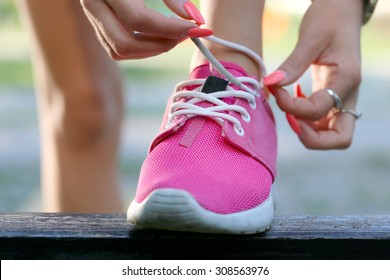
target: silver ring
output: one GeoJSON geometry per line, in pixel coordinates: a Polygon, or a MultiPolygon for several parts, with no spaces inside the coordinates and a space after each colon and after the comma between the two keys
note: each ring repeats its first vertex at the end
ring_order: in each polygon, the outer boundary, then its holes
{"type": "Polygon", "coordinates": [[[342,109],[338,112],[341,113],[346,113],[350,114],[355,117],[355,121],[356,120],[362,117],[362,113],[360,113],[350,109],[340,108],[342,109]]]}
{"type": "Polygon", "coordinates": [[[325,91],[331,96],[335,103],[335,108],[340,111],[341,109],[342,111],[343,103],[341,99],[332,89],[326,88],[325,87],[325,91]]]}

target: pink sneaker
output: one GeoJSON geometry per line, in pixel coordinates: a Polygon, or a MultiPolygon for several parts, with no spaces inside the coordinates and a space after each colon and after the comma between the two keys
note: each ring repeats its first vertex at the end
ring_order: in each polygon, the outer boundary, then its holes
{"type": "Polygon", "coordinates": [[[243,68],[233,63],[223,62],[223,67],[229,72],[228,77],[222,75],[209,63],[200,66],[193,70],[189,81],[178,84],[168,104],[159,135],[153,141],[148,155],[142,167],[136,196],[128,210],[128,218],[131,222],[144,227],[162,229],[199,232],[218,233],[249,234],[264,231],[270,227],[274,213],[274,206],[271,189],[276,173],[277,140],[273,115],[267,100],[261,88],[261,83],[253,77],[249,77],[243,68]]]}

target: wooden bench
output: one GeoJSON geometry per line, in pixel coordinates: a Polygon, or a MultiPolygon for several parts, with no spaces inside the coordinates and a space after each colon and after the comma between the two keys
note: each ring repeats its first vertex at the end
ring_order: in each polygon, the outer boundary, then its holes
{"type": "Polygon", "coordinates": [[[201,234],[139,229],[127,223],[125,215],[121,214],[110,215],[102,214],[62,214],[40,213],[1,213],[0,218],[0,259],[7,259],[390,259],[390,216],[276,216],[271,229],[263,234],[244,236],[201,234]]]}

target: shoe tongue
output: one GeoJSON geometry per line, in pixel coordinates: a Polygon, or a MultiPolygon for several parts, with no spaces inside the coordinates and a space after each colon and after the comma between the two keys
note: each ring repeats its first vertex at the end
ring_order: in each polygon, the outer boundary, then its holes
{"type": "MultiPolygon", "coordinates": [[[[209,76],[215,76],[226,79],[226,78],[221,75],[208,61],[207,63],[206,63],[195,68],[192,72],[190,76],[190,79],[204,79],[208,77],[209,76]]],[[[237,77],[241,77],[248,76],[248,75],[244,69],[240,66],[236,64],[235,63],[222,61],[221,63],[233,76],[237,77]]]]}
{"type": "MultiPolygon", "coordinates": [[[[203,85],[202,91],[205,92],[203,89],[206,87],[208,82],[209,82],[208,77],[213,76],[226,80],[226,78],[219,73],[209,62],[206,63],[195,68],[192,72],[190,76],[190,80],[197,79],[207,79],[205,85],[203,85]]],[[[220,63],[235,77],[244,77],[248,75],[244,69],[240,66],[234,63],[230,62],[221,61],[220,63]]],[[[226,97],[221,99],[228,104],[234,104],[236,97],[226,97]]],[[[198,106],[207,106],[208,102],[203,102],[198,106]]],[[[234,89],[238,90],[237,86],[231,85],[234,89]]],[[[222,90],[215,88],[216,89],[208,92],[210,92],[222,90]]],[[[221,86],[219,81],[216,87],[221,86]]]]}

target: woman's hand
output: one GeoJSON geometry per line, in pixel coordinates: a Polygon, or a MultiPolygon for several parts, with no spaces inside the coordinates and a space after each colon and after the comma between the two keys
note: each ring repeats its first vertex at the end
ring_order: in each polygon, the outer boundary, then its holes
{"type": "Polygon", "coordinates": [[[345,109],[355,110],[361,78],[360,43],[360,33],[362,22],[363,0],[313,0],[302,21],[297,45],[292,53],[279,69],[265,78],[264,83],[274,95],[279,107],[287,114],[287,118],[291,126],[298,135],[301,141],[309,149],[341,149],[349,147],[352,141],[353,134],[356,117],[349,113],[341,113],[335,109],[335,100],[327,89],[333,90],[340,98],[345,109]],[[295,91],[295,97],[291,97],[283,87],[293,83],[312,65],[312,87],[313,93],[307,98],[298,86],[295,91]]]}
{"type": "Polygon", "coordinates": [[[164,0],[165,3],[172,11],[183,19],[170,18],[158,12],[146,7],[143,0],[80,0],[82,6],[86,15],[93,26],[100,41],[110,56],[115,60],[144,58],[157,55],[168,51],[174,47],[180,42],[189,37],[199,37],[211,35],[211,30],[206,29],[202,29],[197,26],[204,23],[203,17],[197,9],[190,1],[180,0],[164,0]],[[194,20],[195,22],[187,21],[194,20]]]}

